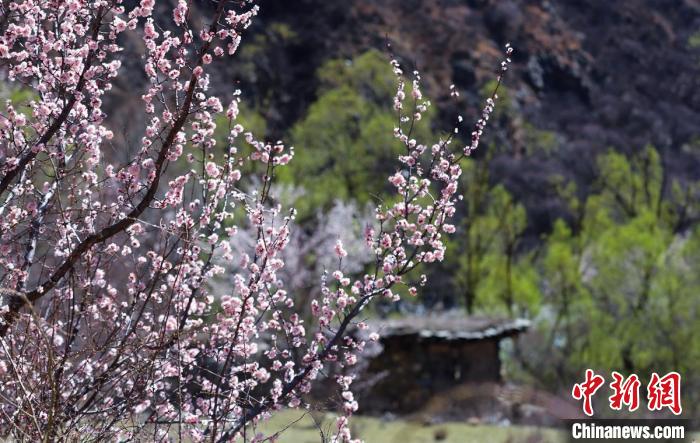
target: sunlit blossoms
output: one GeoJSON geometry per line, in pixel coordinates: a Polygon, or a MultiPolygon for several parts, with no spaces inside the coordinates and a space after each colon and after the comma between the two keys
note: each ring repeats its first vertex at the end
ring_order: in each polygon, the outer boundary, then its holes
{"type": "MultiPolygon", "coordinates": [[[[221,98],[210,93],[209,74],[218,61],[234,54],[258,9],[251,1],[212,1],[209,18],[192,20],[188,1],[175,2],[167,27],[155,24],[155,0],[144,0],[129,10],[118,0],[72,0],[59,2],[27,0],[4,3],[0,41],[1,74],[13,87],[32,92],[28,103],[4,102],[0,118],[0,435],[30,441],[74,440],[87,441],[129,440],[258,441],[256,425],[282,407],[307,407],[303,400],[328,365],[353,366],[366,343],[350,334],[361,311],[376,298],[396,299],[418,293],[405,276],[419,264],[443,260],[445,253],[444,235],[452,232],[462,152],[451,152],[451,136],[433,143],[413,139],[412,127],[430,105],[420,90],[420,77],[414,72],[408,96],[401,66],[392,61],[399,85],[393,102],[400,122],[393,133],[405,148],[389,181],[396,191],[395,203],[377,208],[375,220],[364,231],[367,261],[358,260],[339,238],[317,251],[331,267],[318,276],[319,288],[308,298],[292,292],[283,277],[293,232],[294,210],[276,200],[271,191],[275,170],[293,160],[294,151],[282,143],[259,140],[237,121],[239,92],[221,98]],[[146,121],[127,162],[117,161],[108,147],[113,135],[102,104],[120,70],[121,34],[140,36],[144,50],[143,71],[148,83],[140,94],[146,121]],[[225,120],[229,138],[218,144],[213,131],[225,120]],[[358,274],[357,262],[371,264],[358,274]],[[247,241],[233,241],[243,231],[247,241]]],[[[351,441],[349,417],[359,407],[352,392],[353,376],[337,375],[341,413],[333,441],[351,441]]],[[[475,130],[479,137],[494,103],[490,101],[475,130]]]]}

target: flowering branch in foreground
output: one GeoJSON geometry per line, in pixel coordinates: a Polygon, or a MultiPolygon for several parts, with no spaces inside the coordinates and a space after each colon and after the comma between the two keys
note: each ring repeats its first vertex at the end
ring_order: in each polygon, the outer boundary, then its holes
{"type": "MultiPolygon", "coordinates": [[[[404,277],[419,264],[443,260],[445,249],[442,236],[455,230],[448,220],[454,215],[461,158],[475,148],[496,97],[490,99],[470,145],[461,153],[450,152],[451,137],[430,145],[412,139],[413,126],[429,105],[420,92],[420,77],[414,73],[409,107],[399,63],[391,62],[399,81],[394,103],[398,116],[395,136],[405,147],[398,172],[389,178],[396,190],[396,202],[376,210],[376,224],[365,229],[367,252],[372,258],[372,271],[358,278],[344,275],[343,259],[348,255],[341,242],[324,254],[335,254],[335,270],[322,276],[321,288],[307,306],[298,306],[279,276],[294,214],[273,201],[270,191],[275,171],[293,159],[293,148],[258,140],[237,122],[239,94],[236,90],[226,107],[208,90],[211,64],[235,53],[242,35],[259,9],[249,1],[215,1],[205,25],[190,19],[187,1],[179,0],[167,29],[157,27],[153,16],[155,0],[144,0],[128,12],[120,0],[71,0],[60,2],[25,0],[0,6],[0,57],[5,80],[32,90],[36,96],[26,108],[7,100],[0,117],[0,435],[29,441],[135,439],[212,441],[261,440],[254,427],[279,408],[304,406],[303,398],[326,365],[352,366],[365,343],[348,334],[363,309],[376,297],[398,300],[401,292],[416,293],[404,277]],[[127,32],[140,34],[145,52],[143,67],[148,83],[142,97],[147,124],[140,141],[123,164],[114,163],[105,149],[113,135],[101,106],[119,72],[119,36],[127,32]],[[255,232],[251,248],[233,247],[239,227],[255,232]],[[228,140],[218,145],[213,134],[223,115],[228,123],[228,140]],[[255,165],[263,172],[257,181],[243,175],[255,165]],[[313,319],[305,321],[298,311],[309,308],[313,319]],[[225,293],[209,291],[224,279],[225,293]]],[[[334,441],[351,441],[348,418],[358,408],[350,388],[353,377],[338,376],[344,402],[334,441]]]]}

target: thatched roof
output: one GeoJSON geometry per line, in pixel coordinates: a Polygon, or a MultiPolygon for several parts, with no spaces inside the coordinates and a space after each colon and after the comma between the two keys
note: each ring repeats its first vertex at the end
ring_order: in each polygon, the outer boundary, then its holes
{"type": "Polygon", "coordinates": [[[400,318],[371,321],[371,329],[376,330],[383,337],[390,337],[414,335],[423,338],[451,340],[464,340],[468,341],[494,338],[498,339],[516,335],[528,329],[531,323],[525,319],[498,319],[482,317],[468,317],[463,315],[445,314],[440,315],[410,316],[400,318]]]}

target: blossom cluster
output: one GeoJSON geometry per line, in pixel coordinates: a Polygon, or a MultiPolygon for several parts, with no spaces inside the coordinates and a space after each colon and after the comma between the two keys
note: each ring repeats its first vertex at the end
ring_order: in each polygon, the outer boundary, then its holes
{"type": "MultiPolygon", "coordinates": [[[[60,2],[25,0],[3,8],[0,47],[3,75],[10,84],[32,91],[27,105],[6,101],[0,116],[0,435],[32,440],[79,439],[89,441],[144,439],[208,441],[261,440],[255,426],[282,407],[309,407],[303,400],[328,366],[352,367],[366,343],[351,334],[361,312],[376,298],[395,300],[418,293],[406,275],[418,265],[443,260],[445,253],[444,235],[452,233],[461,155],[450,151],[451,136],[431,144],[413,139],[413,127],[431,104],[421,94],[419,73],[413,73],[409,104],[401,65],[391,62],[399,82],[393,103],[399,118],[394,133],[405,149],[390,180],[398,198],[377,210],[364,232],[367,259],[350,266],[348,247],[341,241],[324,242],[323,260],[330,268],[320,276],[319,290],[304,298],[285,283],[285,264],[294,253],[294,210],[274,200],[272,184],[275,171],[293,160],[294,150],[279,142],[261,141],[238,122],[239,90],[224,102],[210,91],[210,74],[215,61],[233,55],[259,8],[250,1],[216,1],[206,22],[191,19],[190,2],[178,0],[166,27],[154,17],[155,0],[142,0],[129,10],[121,0],[69,0],[60,2]],[[143,72],[148,82],[141,96],[146,126],[125,162],[116,161],[109,148],[113,133],[102,103],[120,72],[121,34],[139,36],[144,47],[143,72]],[[225,124],[228,136],[222,141],[214,134],[225,124]]],[[[351,389],[352,375],[337,375],[342,412],[333,441],[351,441],[349,418],[358,406],[351,389]]],[[[493,106],[490,102],[477,128],[479,136],[493,106]]]]}

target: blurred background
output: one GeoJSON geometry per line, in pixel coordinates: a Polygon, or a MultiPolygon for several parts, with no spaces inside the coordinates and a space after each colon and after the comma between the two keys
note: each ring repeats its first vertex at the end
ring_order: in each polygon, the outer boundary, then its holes
{"type": "MultiPolygon", "coordinates": [[[[235,87],[244,91],[243,123],[259,135],[296,146],[296,158],[277,179],[277,198],[300,209],[293,249],[301,254],[287,261],[288,282],[301,300],[317,289],[324,263],[315,255],[321,246],[342,237],[350,253],[350,270],[360,274],[368,264],[361,252],[363,221],[373,216],[371,207],[389,198],[387,176],[397,170],[392,101],[396,82],[388,62],[393,53],[408,72],[418,69],[433,107],[416,130],[419,141],[429,142],[450,131],[459,114],[467,125],[460,135],[468,136],[486,97],[491,94],[505,43],[515,46],[513,62],[500,92],[501,97],[480,148],[465,164],[456,233],[450,239],[446,261],[422,270],[429,282],[416,297],[405,295],[399,303],[380,303],[367,319],[385,338],[362,361],[358,385],[362,416],[355,430],[368,441],[484,441],[550,441],[551,431],[503,426],[556,426],[561,418],[579,417],[581,408],[570,396],[572,384],[582,381],[586,367],[609,377],[612,370],[641,376],[643,409],[650,373],[676,371],[682,374],[683,417],[699,418],[700,378],[700,184],[700,1],[691,0],[556,0],[265,0],[235,59],[217,71],[212,85],[225,99],[235,87]],[[460,96],[449,97],[452,83],[460,96]]],[[[112,155],[128,158],[136,127],[141,126],[139,38],[126,43],[125,75],[110,106],[114,130],[122,136],[112,155]]],[[[315,423],[282,441],[317,441],[322,415],[315,415],[315,423]]],[[[606,392],[595,397],[598,415],[621,417],[625,413],[609,411],[606,392]]],[[[169,19],[172,1],[157,2],[165,20],[169,19]]],[[[333,394],[327,395],[327,409],[333,410],[333,394]]],[[[281,427],[290,416],[272,423],[281,427]]]]}

